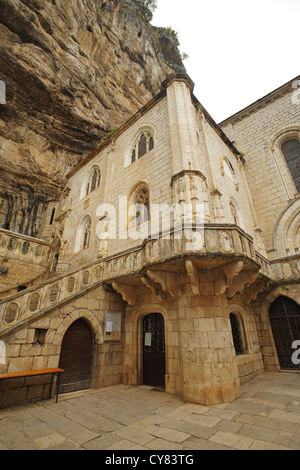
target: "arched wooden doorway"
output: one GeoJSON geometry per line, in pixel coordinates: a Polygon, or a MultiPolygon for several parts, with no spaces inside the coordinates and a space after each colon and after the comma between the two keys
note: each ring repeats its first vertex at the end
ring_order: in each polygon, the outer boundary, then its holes
{"type": "Polygon", "coordinates": [[[297,369],[300,367],[292,362],[292,356],[294,352],[292,345],[294,341],[300,340],[300,308],[298,304],[291,299],[280,295],[269,307],[269,316],[278,357],[281,369],[297,369]]]}
{"type": "Polygon", "coordinates": [[[87,323],[83,319],[79,319],[72,324],[66,332],[63,339],[60,358],[59,367],[63,369],[64,373],[61,374],[59,390],[59,393],[64,393],[73,391],[82,390],[90,388],[91,382],[92,355],[93,351],[93,335],[87,323]]]}
{"type": "Polygon", "coordinates": [[[145,317],[143,323],[143,384],[160,387],[165,387],[165,374],[166,370],[165,361],[165,342],[164,319],[162,315],[158,313],[153,313],[145,317]]]}

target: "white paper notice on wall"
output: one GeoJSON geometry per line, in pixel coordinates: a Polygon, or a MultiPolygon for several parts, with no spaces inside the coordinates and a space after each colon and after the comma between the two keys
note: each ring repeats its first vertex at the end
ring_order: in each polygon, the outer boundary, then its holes
{"type": "Polygon", "coordinates": [[[6,363],[6,346],[4,342],[2,341],[0,341],[0,363],[1,365],[5,365],[6,363]]]}
{"type": "Polygon", "coordinates": [[[122,312],[114,311],[106,311],[105,326],[105,340],[108,341],[119,341],[121,340],[122,318],[122,312]]]}
{"type": "Polygon", "coordinates": [[[6,86],[4,81],[0,80],[0,104],[5,105],[6,103],[6,86]]]}
{"type": "Polygon", "coordinates": [[[152,334],[150,333],[145,333],[145,346],[151,346],[152,342],[152,334]]]}

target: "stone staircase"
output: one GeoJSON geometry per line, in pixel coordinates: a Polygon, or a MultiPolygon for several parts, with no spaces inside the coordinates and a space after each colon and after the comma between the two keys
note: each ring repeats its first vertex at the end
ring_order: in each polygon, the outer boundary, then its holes
{"type": "Polygon", "coordinates": [[[201,294],[201,275],[205,275],[207,269],[215,269],[215,295],[226,293],[232,297],[238,292],[248,289],[247,297],[250,301],[272,282],[272,275],[269,262],[253,249],[253,240],[235,225],[214,226],[209,225],[199,232],[194,242],[188,237],[177,238],[174,231],[169,238],[161,238],[144,241],[142,245],[133,250],[100,260],[56,276],[21,292],[7,297],[0,301],[0,339],[22,328],[75,298],[104,283],[110,283],[129,305],[135,305],[135,286],[127,283],[127,279],[138,274],[139,281],[158,295],[159,300],[166,300],[161,297],[168,295],[173,298],[180,285],[182,275],[188,276],[194,293],[201,294]],[[160,263],[164,263],[163,271],[159,270],[160,263]]]}

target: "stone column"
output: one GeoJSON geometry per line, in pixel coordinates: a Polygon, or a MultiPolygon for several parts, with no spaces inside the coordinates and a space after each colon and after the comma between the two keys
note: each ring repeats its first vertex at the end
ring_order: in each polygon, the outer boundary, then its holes
{"type": "Polygon", "coordinates": [[[191,93],[193,89],[193,84],[187,75],[172,75],[164,84],[166,90],[168,106],[169,124],[171,140],[172,157],[173,165],[173,176],[184,170],[200,170],[200,150],[197,137],[197,126],[196,111],[192,102],[191,93]]]}

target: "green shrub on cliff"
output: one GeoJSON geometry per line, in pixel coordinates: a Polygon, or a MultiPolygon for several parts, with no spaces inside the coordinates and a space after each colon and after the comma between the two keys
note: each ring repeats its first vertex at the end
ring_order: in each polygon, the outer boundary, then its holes
{"type": "Polygon", "coordinates": [[[157,6],[157,1],[155,0],[134,0],[141,12],[147,21],[151,21],[153,17],[153,13],[157,6]]]}

